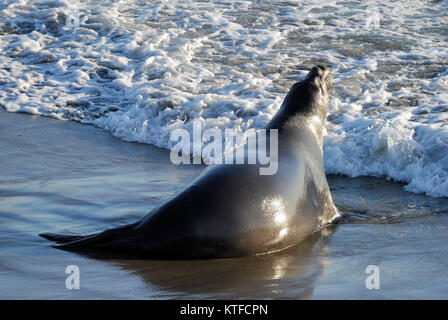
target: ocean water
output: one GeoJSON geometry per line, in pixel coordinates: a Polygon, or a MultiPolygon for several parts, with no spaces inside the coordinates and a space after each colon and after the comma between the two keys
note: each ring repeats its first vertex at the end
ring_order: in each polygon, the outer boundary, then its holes
{"type": "Polygon", "coordinates": [[[124,142],[95,127],[74,122],[65,122],[46,117],[5,112],[0,108],[0,299],[325,299],[448,299],[448,278],[445,273],[448,257],[448,198],[427,196],[404,191],[402,184],[380,178],[366,177],[357,178],[329,175],[328,180],[335,203],[343,214],[341,222],[317,231],[297,246],[272,254],[231,259],[187,260],[152,260],[98,259],[53,248],[50,242],[37,235],[43,232],[70,234],[89,234],[136,221],[186,185],[204,169],[201,165],[172,165],[166,150],[144,144],[124,142]],[[66,267],[76,265],[80,271],[80,290],[67,290],[66,267]],[[380,290],[369,290],[365,284],[367,278],[366,267],[376,265],[380,271],[380,290]]]}
{"type": "Polygon", "coordinates": [[[192,131],[192,119],[201,120],[203,130],[212,127],[246,129],[263,127],[277,111],[289,87],[306,74],[313,65],[323,63],[330,67],[335,78],[327,120],[324,142],[325,172],[353,177],[363,176],[384,177],[402,182],[406,190],[435,197],[448,197],[448,48],[447,1],[303,1],[153,1],[123,0],[119,1],[1,0],[0,5],[0,105],[9,112],[23,112],[92,124],[109,131],[120,139],[145,143],[168,149],[172,147],[170,132],[178,127],[192,131]]]}

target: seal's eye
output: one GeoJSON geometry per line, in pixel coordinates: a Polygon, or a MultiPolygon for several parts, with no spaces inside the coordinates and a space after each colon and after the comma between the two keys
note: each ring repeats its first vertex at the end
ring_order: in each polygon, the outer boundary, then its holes
{"type": "Polygon", "coordinates": [[[329,75],[329,69],[323,65],[318,65],[314,67],[313,67],[310,72],[312,76],[317,77],[321,79],[323,79],[325,78],[328,73],[329,75]]]}
{"type": "Polygon", "coordinates": [[[326,71],[327,70],[329,69],[325,66],[323,65],[317,65],[316,68],[318,68],[322,73],[326,71]]]}

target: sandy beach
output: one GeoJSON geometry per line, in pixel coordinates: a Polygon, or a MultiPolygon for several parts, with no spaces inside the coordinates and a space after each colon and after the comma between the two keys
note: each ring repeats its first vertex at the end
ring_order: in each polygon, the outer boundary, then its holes
{"type": "Polygon", "coordinates": [[[37,116],[7,112],[0,110],[0,299],[259,299],[448,299],[448,281],[446,275],[448,228],[448,199],[428,197],[404,191],[403,185],[380,178],[350,178],[339,176],[328,176],[334,200],[344,216],[340,224],[328,227],[314,234],[301,244],[280,253],[245,258],[189,261],[131,260],[97,260],[52,248],[49,242],[37,236],[42,232],[85,234],[136,221],[195,177],[204,168],[198,165],[176,166],[170,162],[168,151],[145,144],[125,142],[114,137],[110,133],[89,125],[37,116]],[[68,290],[65,286],[67,265],[77,265],[80,270],[80,290],[68,290]],[[366,289],[366,268],[370,265],[378,266],[380,271],[380,289],[366,289]]]}

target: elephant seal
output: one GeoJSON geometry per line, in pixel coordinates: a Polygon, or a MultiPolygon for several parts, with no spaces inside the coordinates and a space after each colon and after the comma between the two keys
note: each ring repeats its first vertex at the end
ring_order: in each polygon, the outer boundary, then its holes
{"type": "Polygon", "coordinates": [[[277,129],[278,143],[277,172],[272,175],[259,175],[259,164],[216,164],[208,167],[192,182],[171,198],[153,210],[136,223],[85,236],[72,236],[52,234],[39,234],[44,238],[61,243],[53,247],[65,250],[79,252],[107,252],[117,255],[121,253],[132,253],[141,258],[181,259],[200,258],[224,258],[262,254],[282,250],[297,244],[318,229],[333,221],[339,214],[332,200],[323,165],[322,133],[327,111],[332,78],[330,70],[323,66],[315,66],[303,80],[295,83],[289,91],[279,111],[267,125],[266,129],[277,129]]]}

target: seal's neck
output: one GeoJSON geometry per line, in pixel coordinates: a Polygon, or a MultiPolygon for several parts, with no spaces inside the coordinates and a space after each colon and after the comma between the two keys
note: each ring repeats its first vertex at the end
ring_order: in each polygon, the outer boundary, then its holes
{"type": "Polygon", "coordinates": [[[321,144],[322,142],[323,129],[328,106],[328,95],[312,85],[307,81],[295,83],[288,93],[280,109],[274,117],[268,124],[266,129],[277,129],[280,131],[287,129],[303,129],[310,130],[314,133],[321,144]]]}

